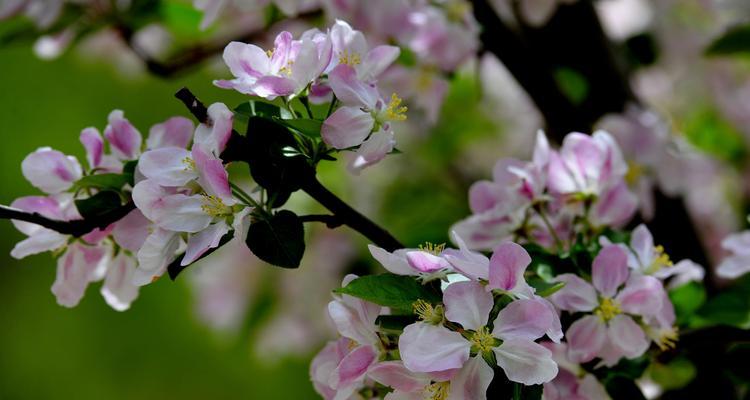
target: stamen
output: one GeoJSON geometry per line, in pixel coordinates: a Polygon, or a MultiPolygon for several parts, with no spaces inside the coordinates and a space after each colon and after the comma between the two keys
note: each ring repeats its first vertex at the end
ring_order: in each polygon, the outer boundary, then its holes
{"type": "Polygon", "coordinates": [[[604,297],[601,301],[599,306],[594,312],[603,322],[607,322],[622,312],[619,303],[613,299],[604,297]]]}
{"type": "Polygon", "coordinates": [[[470,340],[472,344],[472,350],[474,350],[478,353],[484,354],[490,352],[496,344],[496,340],[491,334],[485,325],[474,333],[470,340]]]}
{"type": "Polygon", "coordinates": [[[403,100],[395,93],[393,93],[385,111],[386,117],[388,120],[397,121],[403,121],[407,119],[407,116],[404,114],[408,111],[408,107],[404,106],[400,106],[403,100]]]}
{"type": "Polygon", "coordinates": [[[194,171],[196,168],[195,162],[192,158],[188,157],[186,157],[181,160],[181,162],[185,165],[184,170],[185,171],[194,171]]]}
{"type": "Polygon", "coordinates": [[[433,305],[421,299],[419,299],[413,303],[412,307],[414,312],[419,318],[425,322],[436,325],[442,323],[444,314],[442,305],[438,305],[433,308],[433,305]]]}
{"type": "Polygon", "coordinates": [[[434,400],[447,400],[450,393],[450,381],[446,381],[444,382],[438,382],[432,383],[428,385],[424,388],[424,394],[427,399],[434,400]]]}
{"type": "Polygon", "coordinates": [[[673,264],[668,254],[665,253],[662,245],[656,245],[654,251],[656,256],[653,261],[651,265],[648,267],[647,272],[652,273],[657,271],[664,267],[669,267],[673,265],[673,264]]]}
{"type": "Polygon", "coordinates": [[[445,243],[439,244],[435,244],[430,242],[426,242],[423,244],[421,244],[417,247],[422,251],[438,256],[445,250],[445,243]]]}
{"type": "Polygon", "coordinates": [[[633,186],[637,182],[639,178],[645,174],[645,170],[643,166],[639,164],[635,163],[628,163],[628,169],[624,178],[627,184],[633,186]]]}
{"type": "Polygon", "coordinates": [[[203,194],[203,203],[200,208],[207,214],[213,217],[216,217],[232,215],[232,208],[226,205],[221,198],[216,197],[211,195],[203,194]]]}
{"type": "Polygon", "coordinates": [[[346,49],[339,53],[339,64],[343,64],[351,66],[355,66],[361,64],[361,59],[359,54],[355,52],[351,53],[346,49]]]}
{"type": "Polygon", "coordinates": [[[677,328],[672,328],[663,330],[660,335],[656,341],[657,346],[663,351],[674,349],[678,340],[679,336],[677,328]]]}

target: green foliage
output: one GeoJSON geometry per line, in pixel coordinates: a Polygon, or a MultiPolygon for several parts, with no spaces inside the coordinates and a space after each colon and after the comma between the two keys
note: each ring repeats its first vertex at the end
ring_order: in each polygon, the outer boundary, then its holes
{"type": "Polygon", "coordinates": [[[707,153],[732,164],[739,165],[746,159],[747,153],[743,137],[731,124],[726,121],[719,115],[718,111],[712,108],[703,108],[692,114],[683,124],[682,129],[685,134],[687,139],[694,145],[707,153]]]}
{"type": "Polygon", "coordinates": [[[260,259],[273,265],[285,268],[298,268],[304,253],[305,248],[303,223],[297,215],[287,210],[281,210],[269,218],[260,218],[251,223],[247,234],[246,243],[250,250],[260,259]]]}
{"type": "Polygon", "coordinates": [[[111,191],[102,191],[88,198],[75,200],[75,205],[80,215],[85,219],[90,219],[94,220],[121,206],[121,197],[117,192],[111,191]]]}
{"type": "Polygon", "coordinates": [[[293,119],[288,119],[274,118],[274,121],[309,137],[317,139],[321,137],[321,133],[322,121],[314,119],[301,118],[293,119]]]}
{"type": "Polygon", "coordinates": [[[536,294],[543,297],[547,297],[555,293],[561,289],[565,286],[565,282],[548,282],[539,277],[531,277],[527,279],[528,284],[536,290],[536,294]]]}
{"type": "Polygon", "coordinates": [[[116,191],[121,190],[124,185],[130,183],[133,178],[133,174],[126,174],[106,173],[104,174],[97,174],[85,176],[78,180],[73,186],[72,190],[75,191],[89,189],[116,191]]]}
{"type": "Polygon", "coordinates": [[[354,280],[344,287],[334,290],[335,293],[349,295],[405,313],[410,313],[415,302],[420,299],[431,303],[437,303],[441,301],[440,292],[431,287],[420,284],[414,277],[386,273],[386,274],[362,276],[354,280]]]}
{"type": "Polygon", "coordinates": [[[699,283],[695,282],[691,282],[669,291],[669,297],[674,306],[678,325],[688,325],[694,314],[706,301],[706,293],[704,287],[699,283]]]}
{"type": "Polygon", "coordinates": [[[161,14],[163,23],[167,26],[172,33],[185,38],[196,38],[206,35],[200,28],[200,23],[203,17],[202,13],[191,5],[191,4],[173,0],[160,1],[159,12],[161,14]]]}
{"type": "Polygon", "coordinates": [[[716,39],[706,48],[705,53],[710,56],[733,55],[750,53],[750,24],[744,24],[733,27],[716,39]]]}
{"type": "Polygon", "coordinates": [[[585,77],[577,71],[569,68],[559,68],[554,71],[554,77],[558,86],[561,91],[572,103],[577,105],[582,103],[587,98],[589,91],[589,84],[585,77]]]}
{"type": "Polygon", "coordinates": [[[677,358],[666,364],[655,362],[650,365],[646,373],[666,391],[682,388],[692,381],[696,374],[696,369],[692,362],[685,358],[677,358]]]}

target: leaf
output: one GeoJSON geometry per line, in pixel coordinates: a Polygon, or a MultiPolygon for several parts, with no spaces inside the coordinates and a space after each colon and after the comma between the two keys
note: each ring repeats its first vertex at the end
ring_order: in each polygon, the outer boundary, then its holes
{"type": "Polygon", "coordinates": [[[127,182],[131,185],[129,186],[134,186],[135,184],[134,180],[135,174],[135,168],[136,170],[138,164],[138,160],[127,161],[123,166],[123,174],[129,177],[129,181],[127,182]]]}
{"type": "Polygon", "coordinates": [[[266,219],[260,219],[252,223],[249,228],[246,240],[247,247],[260,259],[273,265],[285,268],[298,268],[304,253],[305,248],[303,223],[297,215],[287,210],[281,210],[271,217],[266,219]]]}
{"type": "Polygon", "coordinates": [[[177,257],[173,262],[169,264],[167,268],[168,274],[171,280],[174,281],[181,272],[188,267],[198,261],[206,257],[223,246],[231,240],[234,236],[234,230],[229,230],[226,234],[222,236],[219,243],[217,247],[208,250],[192,263],[184,266],[181,263],[185,255],[183,254],[177,257]]]}
{"type": "Polygon", "coordinates": [[[102,191],[86,199],[75,200],[75,205],[80,215],[85,219],[95,219],[121,206],[121,199],[118,193],[111,191],[102,191]]]}
{"type": "Polygon", "coordinates": [[[692,362],[685,358],[677,358],[666,364],[656,362],[650,365],[648,369],[648,375],[665,390],[673,390],[681,388],[687,385],[696,376],[696,369],[692,362]]]}
{"type": "Polygon", "coordinates": [[[305,118],[289,119],[273,118],[274,121],[286,127],[301,133],[311,138],[321,138],[321,129],[323,122],[318,120],[305,118]]]}
{"type": "Polygon", "coordinates": [[[740,53],[750,53],[750,24],[743,24],[731,28],[721,36],[713,41],[707,48],[705,52],[708,56],[728,55],[740,53]]]}
{"type": "Polygon", "coordinates": [[[547,297],[555,293],[561,289],[565,286],[565,282],[548,282],[538,277],[531,277],[526,281],[536,290],[536,294],[542,297],[547,297]]]}
{"type": "Polygon", "coordinates": [[[396,332],[400,332],[407,326],[417,321],[414,315],[379,315],[376,320],[376,324],[380,326],[381,329],[396,332]]]}
{"type": "Polygon", "coordinates": [[[130,183],[133,177],[133,174],[124,174],[107,173],[103,174],[97,174],[85,176],[75,182],[74,187],[73,185],[74,190],[85,189],[92,189],[116,191],[120,191],[124,185],[130,183]]]}
{"type": "Polygon", "coordinates": [[[682,324],[689,320],[694,314],[706,301],[706,294],[705,290],[701,284],[697,282],[691,282],[669,291],[669,297],[674,306],[678,324],[682,324]]]}
{"type": "Polygon", "coordinates": [[[438,292],[420,284],[415,278],[409,276],[405,276],[388,273],[383,274],[362,276],[350,282],[347,286],[334,290],[335,293],[350,295],[379,305],[406,312],[411,312],[414,302],[420,299],[431,303],[437,303],[441,301],[441,297],[438,292]]]}
{"type": "Polygon", "coordinates": [[[554,71],[554,77],[558,86],[562,92],[572,103],[577,105],[582,103],[587,98],[589,91],[589,84],[585,77],[579,72],[573,69],[567,68],[560,68],[554,71]]]}

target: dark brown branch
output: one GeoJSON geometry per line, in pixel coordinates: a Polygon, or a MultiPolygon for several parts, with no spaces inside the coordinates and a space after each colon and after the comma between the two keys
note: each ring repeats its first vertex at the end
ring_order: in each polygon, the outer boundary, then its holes
{"type": "Polygon", "coordinates": [[[136,207],[132,201],[122,206],[112,210],[104,214],[95,220],[90,219],[66,221],[54,220],[37,213],[31,213],[10,207],[6,206],[0,205],[0,219],[9,219],[28,222],[42,226],[60,233],[79,237],[88,233],[97,228],[103,229],[122,218],[136,207]]]}
{"type": "MultiPolygon", "coordinates": [[[[339,225],[347,225],[367,238],[377,245],[389,251],[393,251],[405,247],[387,231],[354,209],[322,185],[313,174],[303,173],[301,189],[334,214],[330,216],[336,220],[339,225]]],[[[182,88],[174,95],[185,104],[190,112],[200,122],[205,123],[207,119],[207,111],[202,102],[187,88],[182,88]]],[[[221,156],[225,162],[234,161],[246,161],[246,155],[241,150],[247,148],[245,144],[246,138],[234,131],[226,149],[221,156]]]]}

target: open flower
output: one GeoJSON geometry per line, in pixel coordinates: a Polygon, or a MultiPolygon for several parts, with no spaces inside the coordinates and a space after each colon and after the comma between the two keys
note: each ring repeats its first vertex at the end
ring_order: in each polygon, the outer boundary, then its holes
{"type": "MultiPolygon", "coordinates": [[[[494,304],[493,297],[479,282],[458,282],[448,286],[444,292],[443,301],[446,309],[443,316],[439,308],[426,307],[420,310],[419,314],[422,321],[407,326],[399,340],[399,350],[405,366],[413,372],[434,372],[462,368],[472,358],[484,357],[493,352],[498,364],[510,380],[528,385],[539,384],[550,381],[557,373],[557,366],[552,360],[550,351],[534,342],[548,331],[557,317],[547,306],[534,299],[513,301],[500,311],[494,322],[492,330],[488,327],[488,318],[494,304]],[[449,329],[442,324],[443,319],[462,325],[463,334],[449,329]]],[[[491,380],[493,374],[482,374],[479,378],[491,380]]]]}
{"type": "Polygon", "coordinates": [[[233,89],[245,94],[254,95],[270,100],[280,96],[284,97],[298,94],[320,75],[328,65],[331,55],[330,40],[321,48],[311,39],[294,40],[291,33],[285,31],[276,36],[273,50],[265,51],[256,45],[237,42],[232,42],[225,48],[223,57],[225,62],[234,76],[234,80],[218,80],[214,82],[217,86],[227,89],[233,89]]]}
{"type": "Polygon", "coordinates": [[[339,65],[348,65],[354,69],[359,80],[370,83],[376,80],[382,72],[396,60],[400,52],[398,47],[387,45],[381,45],[370,49],[362,32],[355,30],[347,23],[341,20],[336,20],[329,33],[333,48],[333,54],[329,65],[326,71],[330,71],[339,65]]]}
{"type": "Polygon", "coordinates": [[[559,371],[556,377],[551,381],[544,384],[542,400],[609,400],[610,398],[603,385],[599,382],[595,376],[585,371],[579,364],[568,359],[568,351],[566,343],[561,343],[543,342],[542,345],[549,349],[552,353],[552,357],[559,367],[559,371]]]}
{"type": "Polygon", "coordinates": [[[731,254],[723,259],[717,268],[717,274],[722,277],[731,279],[739,277],[750,271],[750,230],[726,236],[721,243],[722,247],[731,254]]]}
{"type": "Polygon", "coordinates": [[[371,254],[385,269],[395,274],[416,276],[425,281],[443,278],[447,274],[452,272],[452,267],[443,256],[444,250],[444,245],[436,245],[429,243],[416,249],[401,249],[397,250],[392,253],[373,245],[368,245],[371,254]]]}
{"type": "Polygon", "coordinates": [[[431,400],[435,399],[456,400],[482,399],[486,397],[486,393],[492,378],[492,369],[485,361],[478,357],[474,357],[465,363],[461,369],[444,371],[432,373],[425,373],[413,372],[406,368],[401,361],[389,361],[381,362],[371,367],[368,371],[368,377],[381,384],[391,387],[395,390],[385,396],[385,400],[397,400],[401,399],[418,400],[431,400]]]}
{"type": "Polygon", "coordinates": [[[594,260],[592,267],[592,285],[574,274],[560,274],[556,279],[566,284],[562,289],[549,298],[560,309],[571,312],[591,313],[573,322],[566,333],[571,360],[575,362],[587,362],[599,356],[607,367],[616,364],[622,357],[634,358],[643,354],[649,348],[649,341],[643,329],[635,319],[652,317],[662,310],[664,298],[664,290],[659,280],[651,276],[630,273],[627,264],[627,254],[620,246],[609,245],[602,248],[594,260]]]}

